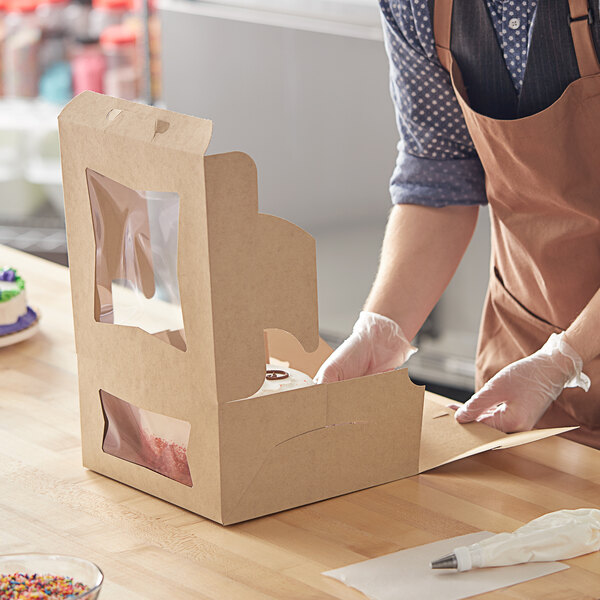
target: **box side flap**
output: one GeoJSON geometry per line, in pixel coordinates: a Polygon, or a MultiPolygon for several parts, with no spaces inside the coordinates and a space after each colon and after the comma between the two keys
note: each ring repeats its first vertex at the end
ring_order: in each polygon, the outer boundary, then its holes
{"type": "Polygon", "coordinates": [[[264,330],[274,328],[285,330],[294,336],[308,353],[315,351],[319,346],[315,242],[311,236],[298,227],[282,219],[258,213],[257,173],[253,160],[240,152],[206,157],[206,186],[215,359],[219,403],[250,396],[258,390],[264,381],[265,365],[264,330]],[[232,365],[236,373],[232,377],[232,365]]]}
{"type": "Polygon", "coordinates": [[[491,450],[497,450],[506,449],[519,446],[564,433],[578,427],[564,427],[562,428],[555,428],[527,431],[508,434],[506,439],[490,442],[471,449],[460,455],[453,458],[446,462],[452,462],[491,450]]]}
{"type": "Polygon", "coordinates": [[[454,410],[449,407],[454,401],[426,392],[424,405],[419,467],[419,472],[423,472],[448,463],[493,449],[499,449],[513,447],[569,431],[574,428],[543,429],[511,434],[507,434],[477,422],[461,425],[454,418],[454,410]]]}

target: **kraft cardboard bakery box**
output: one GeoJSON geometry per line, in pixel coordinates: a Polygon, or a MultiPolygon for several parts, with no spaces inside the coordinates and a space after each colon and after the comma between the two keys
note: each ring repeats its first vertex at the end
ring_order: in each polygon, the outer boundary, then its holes
{"type": "Polygon", "coordinates": [[[531,441],[560,431],[554,430],[508,436],[479,424],[464,427],[456,424],[444,399],[426,396],[403,369],[341,382],[285,389],[255,396],[265,383],[266,363],[274,365],[272,378],[286,377],[295,369],[313,377],[331,350],[318,336],[315,242],[310,235],[288,221],[258,212],[257,170],[251,158],[240,152],[206,156],[212,130],[212,122],[84,91],[67,105],[59,117],[60,138],[79,382],[83,463],[85,467],[226,525],[399,479],[483,450],[531,441]]]}

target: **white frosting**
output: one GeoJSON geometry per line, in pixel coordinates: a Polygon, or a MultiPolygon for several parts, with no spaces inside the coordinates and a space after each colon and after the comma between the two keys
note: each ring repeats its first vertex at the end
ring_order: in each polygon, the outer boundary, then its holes
{"type": "Polygon", "coordinates": [[[283,367],[270,364],[266,366],[267,370],[275,370],[284,371],[290,375],[286,379],[269,380],[265,379],[264,383],[257,393],[250,397],[264,396],[265,395],[315,385],[313,380],[309,376],[302,372],[288,367],[283,367]]]}
{"type": "MultiPolygon", "coordinates": [[[[23,291],[7,301],[0,302],[0,325],[9,325],[14,323],[23,315],[27,312],[27,303],[25,291],[23,291]]],[[[11,282],[0,281],[0,290],[16,289],[16,285],[11,282]]]]}

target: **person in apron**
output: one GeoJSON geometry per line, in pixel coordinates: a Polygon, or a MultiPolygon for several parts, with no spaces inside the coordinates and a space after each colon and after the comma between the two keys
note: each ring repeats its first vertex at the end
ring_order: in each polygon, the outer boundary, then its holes
{"type": "MultiPolygon", "coordinates": [[[[492,228],[491,274],[482,320],[476,362],[476,393],[455,415],[460,423],[478,420],[508,432],[544,427],[578,425],[565,436],[600,449],[600,67],[596,51],[600,30],[597,2],[588,4],[587,0],[538,0],[521,94],[517,94],[511,84],[484,0],[436,0],[432,3],[435,46],[440,63],[447,72],[471,139],[485,173],[485,190],[490,209],[492,228]]],[[[334,353],[317,374],[317,381],[334,381],[399,367],[415,349],[408,343],[441,294],[465,249],[474,225],[472,207],[453,207],[454,211],[438,217],[431,212],[421,218],[421,235],[428,243],[448,245],[448,256],[432,262],[431,277],[423,276],[424,263],[410,269],[408,256],[414,257],[415,222],[405,225],[392,214],[386,233],[379,272],[372,291],[350,337],[334,353]],[[420,312],[411,305],[412,298],[422,305],[420,312]],[[453,245],[453,235],[463,241],[453,245]]]]}

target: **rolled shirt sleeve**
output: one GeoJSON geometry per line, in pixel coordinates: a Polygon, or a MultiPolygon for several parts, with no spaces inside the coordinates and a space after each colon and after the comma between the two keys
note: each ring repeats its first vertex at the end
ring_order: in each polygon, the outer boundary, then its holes
{"type": "Polygon", "coordinates": [[[484,173],[450,82],[449,75],[439,63],[435,49],[427,0],[380,0],[385,43],[390,63],[390,86],[400,137],[397,162],[389,185],[393,204],[415,204],[439,207],[453,205],[475,205],[486,204],[484,173]]]}

